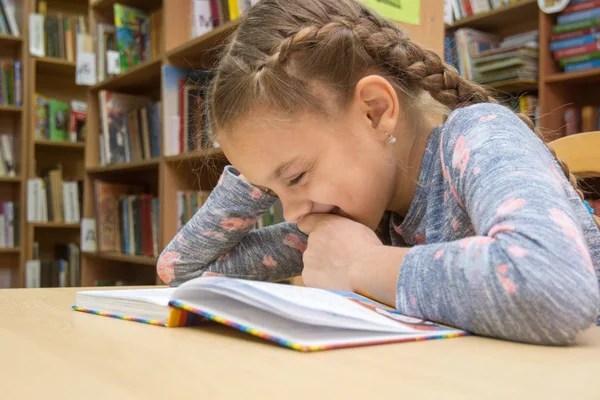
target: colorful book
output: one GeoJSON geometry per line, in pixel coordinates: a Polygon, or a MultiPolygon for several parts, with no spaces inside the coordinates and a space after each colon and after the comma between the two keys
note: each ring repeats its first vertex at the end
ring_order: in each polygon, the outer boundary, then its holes
{"type": "Polygon", "coordinates": [[[556,51],[569,48],[595,43],[600,39],[600,33],[595,33],[591,34],[574,38],[556,41],[550,43],[550,51],[556,51]]]}
{"type": "Polygon", "coordinates": [[[69,136],[68,133],[69,105],[65,102],[55,99],[49,99],[49,138],[53,141],[67,141],[69,136]]]}
{"type": "Polygon", "coordinates": [[[39,94],[35,94],[35,124],[36,140],[49,140],[50,137],[49,132],[49,99],[44,96],[39,94]]]}
{"type": "Polygon", "coordinates": [[[562,15],[557,16],[557,24],[564,24],[581,21],[600,17],[600,8],[594,8],[594,9],[562,15]]]}
{"type": "Polygon", "coordinates": [[[593,52],[600,50],[600,42],[596,42],[594,43],[588,44],[571,48],[560,50],[553,53],[554,60],[559,60],[563,58],[576,56],[585,54],[593,52]]]}
{"type": "Polygon", "coordinates": [[[571,72],[582,71],[596,68],[600,67],[600,62],[599,58],[594,60],[579,63],[569,64],[565,66],[565,72],[571,72]]]}
{"type": "Polygon", "coordinates": [[[567,32],[589,28],[598,27],[600,24],[600,17],[599,17],[578,21],[566,24],[556,25],[552,26],[552,34],[559,34],[567,32]]]}
{"type": "Polygon", "coordinates": [[[593,52],[581,55],[569,57],[564,58],[559,60],[559,64],[563,67],[569,64],[571,64],[600,59],[600,51],[595,51],[593,52]]]}
{"type": "Polygon", "coordinates": [[[116,3],[113,8],[114,10],[114,21],[116,29],[117,49],[120,55],[120,71],[124,72],[149,58],[149,18],[146,13],[135,8],[116,3]]]}
{"type": "Polygon", "coordinates": [[[313,351],[349,347],[464,336],[467,332],[400,314],[395,309],[354,293],[334,291],[266,282],[260,282],[220,277],[201,277],[189,281],[176,288],[136,289],[132,290],[78,291],[73,309],[99,315],[169,327],[196,325],[203,320],[211,320],[292,349],[302,351],[313,351]]]}

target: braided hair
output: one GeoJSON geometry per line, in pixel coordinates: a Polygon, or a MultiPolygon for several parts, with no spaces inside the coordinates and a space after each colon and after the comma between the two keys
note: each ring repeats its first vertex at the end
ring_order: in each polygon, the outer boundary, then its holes
{"type": "MultiPolygon", "coordinates": [[[[454,67],[446,63],[433,51],[419,46],[396,26],[376,14],[356,0],[260,0],[244,17],[221,57],[209,93],[209,117],[212,133],[225,130],[238,119],[257,107],[291,113],[301,109],[320,113],[330,111],[315,87],[315,83],[325,84],[335,94],[338,105],[348,104],[352,98],[356,84],[362,77],[374,73],[382,75],[401,92],[418,99],[424,92],[450,111],[473,104],[486,102],[498,103],[484,87],[463,78],[454,67]]],[[[574,175],[570,173],[567,165],[557,159],[565,175],[583,200],[583,194],[574,175]]],[[[519,118],[543,140],[541,134],[527,115],[518,113],[519,118]]],[[[594,217],[596,223],[600,228],[600,219],[594,217]]]]}

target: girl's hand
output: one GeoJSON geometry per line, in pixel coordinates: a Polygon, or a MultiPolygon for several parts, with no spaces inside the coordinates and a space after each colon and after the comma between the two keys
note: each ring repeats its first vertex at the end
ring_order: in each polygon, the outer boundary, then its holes
{"type": "Polygon", "coordinates": [[[335,290],[352,291],[389,305],[395,308],[398,278],[403,259],[410,249],[383,245],[373,231],[363,225],[337,215],[325,214],[311,214],[302,218],[298,224],[298,228],[309,235],[307,248],[303,256],[303,271],[302,278],[306,286],[335,290]]]}
{"type": "Polygon", "coordinates": [[[298,223],[298,228],[309,235],[307,248],[303,255],[303,270],[302,279],[307,286],[338,290],[350,291],[354,290],[353,280],[363,261],[372,253],[382,249],[383,245],[373,231],[361,224],[340,216],[329,214],[311,214],[302,218],[298,223]]]}

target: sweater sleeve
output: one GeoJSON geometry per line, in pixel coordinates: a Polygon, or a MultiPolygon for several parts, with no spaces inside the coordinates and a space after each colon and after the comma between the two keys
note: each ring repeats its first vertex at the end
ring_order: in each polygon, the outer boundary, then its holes
{"type": "MultiPolygon", "coordinates": [[[[570,197],[566,179],[558,173],[557,165],[546,147],[518,117],[502,106],[488,104],[455,111],[443,129],[440,144],[440,153],[445,189],[458,211],[467,213],[476,235],[457,241],[417,246],[410,250],[404,260],[399,275],[397,293],[397,307],[400,312],[450,325],[482,335],[529,343],[562,345],[571,343],[579,332],[592,324],[597,316],[600,302],[595,271],[574,207],[580,206],[570,197]]],[[[453,220],[452,225],[444,229],[457,229],[453,220]]]]}
{"type": "Polygon", "coordinates": [[[306,245],[306,235],[299,231],[294,224],[282,223],[252,231],[255,222],[274,204],[275,198],[239,178],[237,171],[229,165],[224,171],[217,185],[205,203],[171,241],[162,252],[158,260],[157,267],[158,274],[165,283],[176,286],[190,279],[204,275],[220,275],[237,278],[276,281],[299,275],[302,270],[302,255],[306,245]]]}

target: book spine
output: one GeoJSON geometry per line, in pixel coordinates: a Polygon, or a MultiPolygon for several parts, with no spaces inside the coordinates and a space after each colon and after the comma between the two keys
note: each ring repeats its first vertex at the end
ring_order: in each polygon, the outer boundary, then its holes
{"type": "Polygon", "coordinates": [[[122,218],[121,218],[123,234],[122,232],[123,242],[122,252],[125,254],[129,254],[129,245],[130,247],[129,238],[129,221],[128,202],[126,197],[121,200],[122,218]]]}
{"type": "Polygon", "coordinates": [[[595,51],[600,50],[600,45],[597,43],[592,43],[586,45],[574,47],[557,51],[553,53],[555,60],[559,60],[563,58],[575,56],[590,53],[595,51]]]}
{"type": "Polygon", "coordinates": [[[594,9],[583,11],[565,15],[559,15],[557,18],[557,24],[565,24],[573,22],[582,21],[588,19],[596,18],[600,17],[600,8],[594,8],[594,9]]]}
{"type": "Polygon", "coordinates": [[[581,118],[580,110],[576,107],[567,107],[565,111],[564,117],[565,121],[565,134],[568,136],[576,134],[580,132],[581,118]]]}
{"type": "Polygon", "coordinates": [[[571,72],[582,71],[596,68],[600,67],[600,60],[596,59],[596,60],[566,65],[565,68],[565,72],[571,72]]]}
{"type": "Polygon", "coordinates": [[[569,64],[571,64],[600,59],[600,51],[596,51],[594,52],[593,52],[577,56],[570,57],[564,58],[560,60],[559,61],[560,66],[563,67],[569,64]]]}
{"type": "Polygon", "coordinates": [[[594,27],[589,27],[584,29],[551,35],[550,41],[553,42],[570,39],[577,38],[579,37],[596,33],[596,28],[594,27]]]}
{"type": "Polygon", "coordinates": [[[578,21],[562,25],[554,25],[552,29],[552,33],[555,34],[563,33],[593,27],[597,27],[600,23],[600,18],[587,19],[589,20],[578,21]]]}
{"type": "Polygon", "coordinates": [[[600,7],[600,0],[593,0],[591,1],[587,1],[579,3],[572,4],[566,7],[560,14],[560,15],[564,15],[587,10],[600,7]]]}
{"type": "Polygon", "coordinates": [[[569,39],[551,42],[550,47],[551,51],[556,51],[574,47],[581,46],[588,44],[595,43],[599,38],[599,34],[592,34],[569,39]]]}

